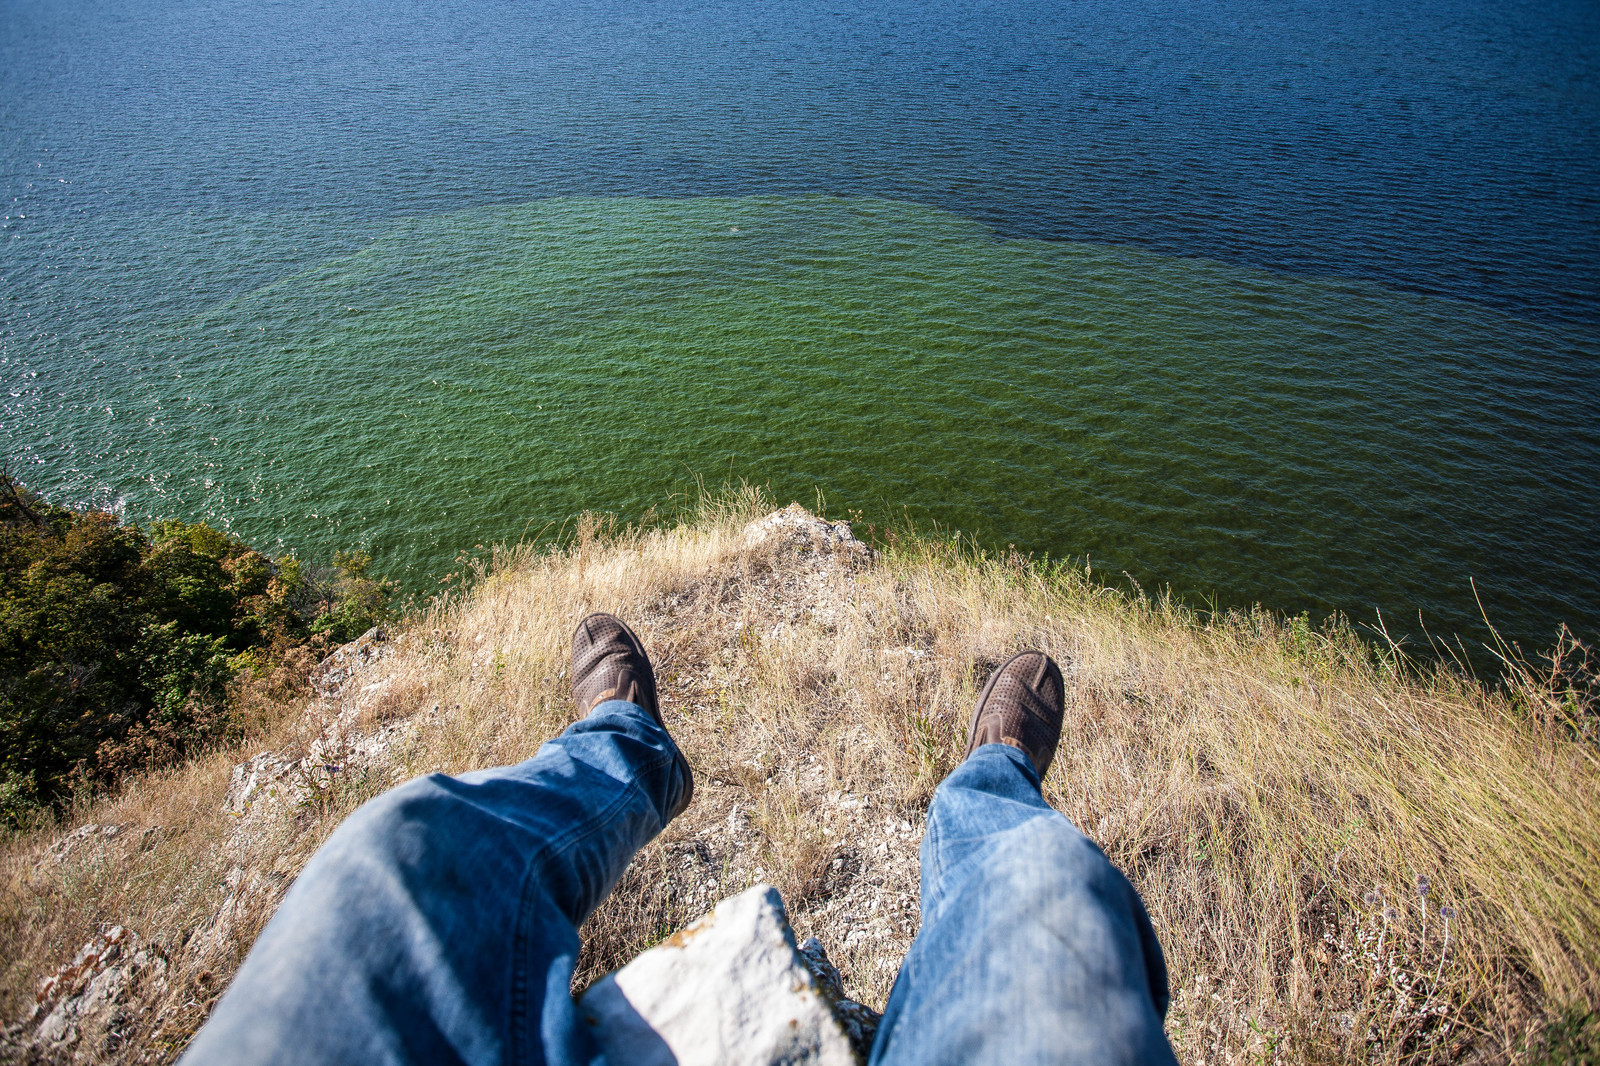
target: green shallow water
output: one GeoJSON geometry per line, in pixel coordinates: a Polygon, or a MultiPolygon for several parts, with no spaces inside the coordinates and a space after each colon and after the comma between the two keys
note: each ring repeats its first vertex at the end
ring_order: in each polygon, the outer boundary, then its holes
{"type": "Polygon", "coordinates": [[[1594,364],[1600,345],[1577,328],[1532,324],[1472,306],[1353,282],[1301,279],[1108,247],[997,238],[981,224],[905,202],[809,197],[720,199],[562,199],[402,221],[355,252],[127,338],[47,383],[53,430],[31,481],[83,490],[89,481],[122,494],[135,514],[209,515],[250,539],[317,553],[365,543],[384,569],[425,590],[462,547],[531,535],[587,507],[632,516],[705,479],[747,478],[809,504],[820,486],[832,507],[960,528],[993,545],[1088,559],[1099,573],[1222,603],[1386,614],[1472,635],[1477,611],[1467,579],[1476,578],[1495,619],[1521,638],[1547,644],[1559,620],[1592,630],[1600,613],[1593,571],[1596,439],[1577,384],[1549,367],[1594,364]]]}

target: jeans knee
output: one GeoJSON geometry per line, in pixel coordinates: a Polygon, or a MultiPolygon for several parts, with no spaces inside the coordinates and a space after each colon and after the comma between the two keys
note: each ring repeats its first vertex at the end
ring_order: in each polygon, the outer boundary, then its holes
{"type": "Polygon", "coordinates": [[[436,830],[444,830],[450,820],[445,809],[455,800],[435,779],[441,775],[427,775],[402,784],[368,801],[346,818],[329,840],[325,849],[337,857],[359,857],[366,862],[406,864],[415,860],[426,847],[426,838],[436,830]]]}
{"type": "Polygon", "coordinates": [[[1113,869],[1103,851],[1089,838],[1064,818],[1060,818],[1059,830],[1051,836],[1051,847],[1058,853],[1062,860],[1084,870],[1113,869]]]}
{"type": "Polygon", "coordinates": [[[1057,884],[1101,885],[1109,881],[1120,881],[1121,877],[1098,846],[1061,815],[1053,812],[1030,821],[1008,833],[1001,856],[996,856],[995,869],[1005,869],[1020,879],[1029,880],[1044,877],[1057,884]]]}

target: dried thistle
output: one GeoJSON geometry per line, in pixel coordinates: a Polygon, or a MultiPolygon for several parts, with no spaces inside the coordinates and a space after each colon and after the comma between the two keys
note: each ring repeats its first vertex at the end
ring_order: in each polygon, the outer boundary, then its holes
{"type": "Polygon", "coordinates": [[[1449,942],[1450,921],[1456,917],[1457,911],[1453,906],[1445,905],[1440,907],[1439,913],[1444,924],[1444,932],[1438,969],[1434,984],[1436,990],[1442,978],[1442,972],[1448,950],[1449,942]]]}
{"type": "Polygon", "coordinates": [[[1382,913],[1383,927],[1376,948],[1376,954],[1381,958],[1384,943],[1387,933],[1390,921],[1397,917],[1397,911],[1392,907],[1385,907],[1382,913]]]}
{"type": "Polygon", "coordinates": [[[1427,898],[1431,887],[1427,877],[1419,875],[1416,881],[1415,890],[1422,902],[1422,932],[1421,941],[1424,951],[1426,946],[1428,913],[1427,898]]]}

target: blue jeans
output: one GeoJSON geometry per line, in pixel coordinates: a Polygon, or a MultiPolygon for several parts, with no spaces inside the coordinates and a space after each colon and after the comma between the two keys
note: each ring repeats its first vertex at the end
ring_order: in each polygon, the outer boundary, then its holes
{"type": "MultiPolygon", "coordinates": [[[[599,1062],[599,1052],[578,1018],[569,989],[579,950],[578,928],[614,885],[637,849],[656,836],[688,786],[669,735],[636,705],[610,700],[520,764],[453,777],[437,773],[405,784],[364,805],[338,828],[299,876],[183,1059],[183,1064],[358,1063],[570,1064],[599,1062]]],[[[891,995],[872,1055],[873,1062],[1174,1062],[1161,1025],[1168,992],[1161,952],[1136,893],[1094,845],[1042,801],[1033,765],[1019,750],[986,744],[939,786],[922,847],[923,923],[891,995]]]]}

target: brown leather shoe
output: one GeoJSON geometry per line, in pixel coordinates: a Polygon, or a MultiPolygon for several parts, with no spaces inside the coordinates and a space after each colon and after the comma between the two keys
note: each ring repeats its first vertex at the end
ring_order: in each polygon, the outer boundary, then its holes
{"type": "Polygon", "coordinates": [[[580,622],[573,636],[571,673],[574,696],[580,716],[585,715],[601,702],[612,699],[621,699],[643,706],[659,723],[664,725],[657,703],[653,672],[642,642],[617,616],[602,612],[589,615],[580,622]]]}
{"type": "Polygon", "coordinates": [[[979,697],[970,728],[966,758],[983,743],[1002,743],[1015,747],[1027,754],[1035,766],[1041,780],[1045,777],[1058,745],[1064,716],[1065,690],[1061,670],[1049,656],[1036,650],[1026,650],[1011,657],[993,673],[979,697]]]}
{"type": "MultiPolygon", "coordinates": [[[[618,699],[633,703],[645,709],[664,730],[665,724],[660,711],[652,667],[641,641],[626,624],[612,614],[601,612],[589,615],[580,622],[573,636],[571,673],[574,697],[580,716],[586,715],[602,702],[618,699]]],[[[688,804],[693,792],[692,773],[680,750],[676,756],[685,781],[685,795],[668,817],[674,817],[688,804]]]]}

